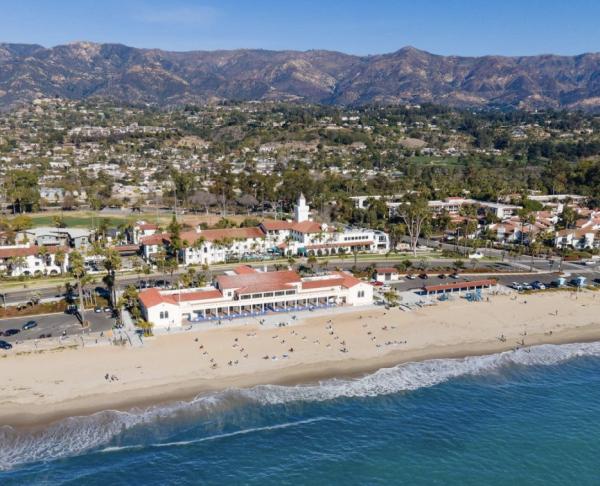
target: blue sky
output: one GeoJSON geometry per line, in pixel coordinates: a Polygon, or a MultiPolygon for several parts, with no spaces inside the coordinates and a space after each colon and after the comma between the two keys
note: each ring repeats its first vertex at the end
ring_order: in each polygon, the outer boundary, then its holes
{"type": "Polygon", "coordinates": [[[392,52],[408,44],[438,54],[475,55],[491,54],[526,55],[545,53],[575,54],[600,50],[600,0],[372,0],[368,1],[298,0],[218,0],[0,0],[0,42],[36,43],[51,46],[78,40],[101,42],[116,42],[138,47],[155,47],[172,50],[252,48],[277,49],[329,49],[358,54],[370,54],[392,52]]]}

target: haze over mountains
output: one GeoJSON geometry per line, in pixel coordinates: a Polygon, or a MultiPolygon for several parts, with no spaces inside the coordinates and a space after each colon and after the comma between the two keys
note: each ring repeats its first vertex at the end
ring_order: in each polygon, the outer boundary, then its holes
{"type": "Polygon", "coordinates": [[[485,56],[477,57],[439,56],[410,47],[403,48],[393,53],[369,56],[357,56],[331,51],[283,51],[249,50],[172,52],[155,49],[140,49],[117,44],[101,44],[78,42],[51,48],[24,44],[0,44],[0,108],[6,109],[42,96],[55,96],[78,99],[100,96],[133,103],[148,102],[165,106],[221,100],[292,100],[330,104],[357,105],[372,103],[388,104],[432,102],[454,106],[582,109],[600,111],[600,53],[591,53],[574,56],[545,55],[524,57],[485,56]]]}

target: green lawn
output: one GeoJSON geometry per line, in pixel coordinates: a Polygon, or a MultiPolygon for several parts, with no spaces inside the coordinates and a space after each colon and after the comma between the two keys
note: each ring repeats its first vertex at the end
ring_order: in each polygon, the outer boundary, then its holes
{"type": "MultiPolygon", "coordinates": [[[[91,228],[96,227],[101,219],[108,219],[110,228],[116,226],[123,222],[130,221],[134,221],[139,218],[139,216],[127,217],[116,217],[114,216],[100,217],[96,215],[82,213],[71,215],[66,213],[62,216],[67,227],[91,228]]],[[[34,227],[47,226],[54,226],[54,215],[35,215],[30,216],[34,227]]]]}

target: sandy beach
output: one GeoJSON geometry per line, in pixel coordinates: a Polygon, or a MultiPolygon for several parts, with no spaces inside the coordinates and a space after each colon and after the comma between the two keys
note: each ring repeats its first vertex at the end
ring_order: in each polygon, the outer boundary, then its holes
{"type": "Polygon", "coordinates": [[[549,292],[536,295],[494,296],[488,301],[472,303],[459,299],[408,312],[396,308],[388,310],[378,307],[322,316],[300,315],[293,325],[280,328],[264,328],[258,324],[183,332],[147,339],[143,347],[100,346],[18,354],[14,351],[0,353],[0,424],[26,426],[42,424],[67,416],[87,414],[106,409],[121,409],[189,398],[201,393],[232,387],[247,387],[259,384],[291,384],[311,382],[336,376],[353,376],[408,361],[489,354],[535,344],[579,342],[600,340],[600,293],[586,292],[549,292]]]}

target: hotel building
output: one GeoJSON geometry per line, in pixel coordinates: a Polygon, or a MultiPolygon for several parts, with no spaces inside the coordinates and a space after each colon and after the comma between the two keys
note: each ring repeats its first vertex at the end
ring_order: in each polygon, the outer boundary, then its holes
{"type": "MultiPolygon", "coordinates": [[[[316,256],[358,252],[385,253],[390,250],[390,240],[388,235],[382,231],[365,228],[333,226],[309,220],[310,209],[303,195],[300,196],[294,209],[294,221],[276,220],[264,220],[259,226],[247,228],[200,229],[182,232],[180,237],[186,246],[180,250],[180,259],[185,265],[194,264],[210,264],[230,261],[234,259],[253,258],[258,259],[269,254],[316,256]]],[[[140,237],[143,255],[148,260],[169,245],[169,235],[165,233],[157,233],[140,237]]]]}

